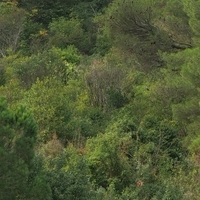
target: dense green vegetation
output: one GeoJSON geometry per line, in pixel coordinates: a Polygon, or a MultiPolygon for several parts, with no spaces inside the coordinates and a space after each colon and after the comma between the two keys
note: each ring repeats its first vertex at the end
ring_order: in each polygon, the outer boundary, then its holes
{"type": "Polygon", "coordinates": [[[200,192],[200,66],[200,0],[63,0],[18,0],[12,1],[0,0],[0,189],[0,200],[200,200],[200,192]]]}

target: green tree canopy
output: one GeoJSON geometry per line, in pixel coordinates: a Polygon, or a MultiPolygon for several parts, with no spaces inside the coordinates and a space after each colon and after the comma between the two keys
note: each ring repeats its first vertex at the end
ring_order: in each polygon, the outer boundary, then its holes
{"type": "MultiPolygon", "coordinates": [[[[30,174],[31,174],[32,162],[34,158],[34,146],[36,141],[37,127],[35,122],[31,114],[23,106],[18,108],[15,112],[11,111],[8,107],[5,98],[0,97],[0,125],[1,123],[0,134],[1,139],[0,146],[0,160],[1,164],[0,169],[0,199],[10,200],[11,199],[29,199],[29,195],[31,192],[37,185],[32,184],[32,182],[29,182],[30,174]]],[[[44,198],[49,199],[49,193],[48,192],[44,198]]],[[[49,192],[48,187],[45,186],[44,189],[49,192]]],[[[41,199],[37,190],[36,192],[39,199],[41,199]]],[[[43,183],[44,180],[40,178],[43,183]]],[[[35,181],[34,179],[31,181],[35,181]]]]}

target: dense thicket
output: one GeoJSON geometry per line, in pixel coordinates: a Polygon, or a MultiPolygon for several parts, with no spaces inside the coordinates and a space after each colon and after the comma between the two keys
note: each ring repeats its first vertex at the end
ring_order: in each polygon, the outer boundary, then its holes
{"type": "Polygon", "coordinates": [[[0,0],[0,97],[0,175],[0,199],[33,200],[39,199],[44,200],[125,200],[129,199],[140,200],[198,200],[200,192],[200,176],[199,172],[200,162],[200,138],[199,134],[200,126],[200,70],[199,65],[200,61],[200,0],[72,0],[47,0],[40,1],[20,0],[16,1],[0,0]]]}

